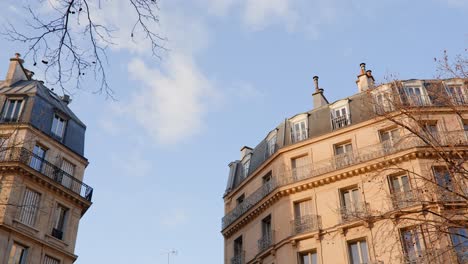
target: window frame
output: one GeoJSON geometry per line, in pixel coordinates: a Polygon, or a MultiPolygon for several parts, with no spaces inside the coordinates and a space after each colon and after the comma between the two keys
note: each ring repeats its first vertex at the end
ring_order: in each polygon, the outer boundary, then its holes
{"type": "MultiPolygon", "coordinates": [[[[16,122],[20,121],[26,100],[26,97],[16,96],[7,96],[2,109],[1,118],[2,121],[11,122],[16,122]],[[9,107],[11,101],[21,101],[21,104],[19,108],[18,113],[16,118],[12,119],[11,116],[7,118],[6,116],[8,111],[8,107],[9,107]]],[[[12,110],[11,115],[13,115],[15,111],[12,110]]],[[[17,107],[13,108],[16,109],[16,108],[17,107]]]]}
{"type": "Polygon", "coordinates": [[[335,130],[349,126],[352,124],[351,113],[349,105],[349,99],[345,99],[334,103],[334,104],[330,106],[330,118],[332,130],[335,130]],[[343,110],[345,111],[344,116],[343,114],[343,110]],[[338,111],[339,115],[336,115],[338,111]]]}
{"type": "Polygon", "coordinates": [[[43,194],[36,190],[26,186],[24,189],[21,201],[21,208],[18,212],[17,221],[27,226],[34,227],[36,226],[38,217],[38,211],[39,211],[43,194]],[[31,194],[37,195],[36,197],[28,196],[27,195],[28,192],[33,193],[31,194]],[[32,202],[36,204],[26,205],[26,202],[32,202]],[[28,208],[33,205],[32,209],[28,208]]]}
{"type": "Polygon", "coordinates": [[[428,106],[432,105],[432,102],[423,83],[418,82],[416,83],[404,83],[403,86],[403,90],[405,94],[406,98],[408,102],[411,106],[428,106]],[[415,89],[419,89],[419,94],[417,94],[415,89]],[[409,92],[412,91],[412,94],[409,92]]]}
{"type": "Polygon", "coordinates": [[[61,262],[61,260],[57,258],[51,256],[47,254],[44,255],[43,264],[60,264],[61,262]]]}
{"type": "Polygon", "coordinates": [[[304,261],[304,257],[307,257],[308,259],[308,260],[307,264],[318,264],[319,262],[317,249],[311,249],[313,250],[309,250],[302,252],[298,252],[298,263],[301,264],[306,264],[304,261]],[[315,254],[315,261],[312,260],[314,260],[313,257],[315,254]]]}
{"type": "Polygon", "coordinates": [[[349,264],[353,264],[368,263],[370,262],[369,247],[366,236],[362,238],[360,238],[347,241],[348,261],[349,264]],[[355,244],[357,245],[359,261],[358,263],[354,263],[354,261],[352,249],[352,245],[353,245],[355,244]],[[367,258],[367,260],[363,258],[362,245],[363,241],[365,243],[365,247],[367,258]]]}
{"type": "Polygon", "coordinates": [[[8,264],[26,264],[28,259],[28,255],[29,247],[21,243],[19,243],[15,241],[14,240],[10,248],[10,253],[8,259],[8,264]],[[21,251],[22,251],[16,263],[11,261],[13,261],[16,260],[11,258],[16,256],[15,255],[17,256],[16,251],[16,247],[18,247],[22,248],[21,251]],[[13,256],[13,250],[15,247],[15,253],[13,256]]]}
{"type": "Polygon", "coordinates": [[[306,117],[293,121],[291,121],[291,140],[293,144],[299,142],[303,141],[307,139],[308,139],[308,121],[306,117]],[[297,126],[298,124],[299,129],[297,132],[297,126]]]}
{"type": "Polygon", "coordinates": [[[70,212],[70,208],[66,206],[61,203],[56,203],[54,213],[53,223],[51,232],[52,236],[60,240],[65,240],[66,229],[68,225],[70,212]],[[64,213],[59,215],[58,209],[60,208],[65,210],[60,210],[64,213]],[[60,233],[54,233],[58,231],[58,232],[61,232],[61,237],[58,237],[54,234],[60,234],[60,233]],[[63,214],[63,218],[62,217],[63,214]]]}
{"type": "MultiPolygon", "coordinates": [[[[427,248],[425,242],[425,236],[421,225],[413,225],[415,226],[410,226],[402,228],[399,229],[401,245],[402,245],[404,255],[405,259],[408,258],[415,257],[415,261],[416,260],[422,256],[426,248],[427,248]],[[405,241],[404,232],[409,232],[412,237],[410,243],[406,243],[405,241]],[[405,247],[411,244],[412,246],[412,250],[417,249],[417,250],[413,252],[418,255],[412,256],[410,256],[409,248],[405,247]],[[414,235],[415,234],[419,237],[413,237],[414,235]],[[415,245],[419,243],[419,246],[415,245]]],[[[408,260],[413,262],[413,259],[408,260]]]]}
{"type": "Polygon", "coordinates": [[[69,118],[68,118],[64,115],[58,112],[54,112],[52,119],[51,129],[50,130],[53,137],[60,141],[63,141],[65,138],[66,131],[69,118]],[[57,125],[55,129],[54,128],[54,123],[59,124],[60,122],[58,121],[62,120],[63,125],[62,128],[61,135],[60,135],[56,133],[59,126],[57,125]]]}

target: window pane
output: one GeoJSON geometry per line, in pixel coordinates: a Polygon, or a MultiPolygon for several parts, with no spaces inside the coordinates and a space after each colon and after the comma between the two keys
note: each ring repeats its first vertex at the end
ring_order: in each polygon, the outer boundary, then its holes
{"type": "Polygon", "coordinates": [[[367,245],[366,241],[360,241],[359,243],[361,252],[362,262],[363,263],[367,263],[368,259],[369,260],[368,258],[367,245]]]}
{"type": "Polygon", "coordinates": [[[27,225],[32,226],[35,224],[35,221],[38,210],[39,210],[40,194],[32,190],[28,189],[26,189],[23,199],[23,200],[19,217],[19,221],[27,225]]]}
{"type": "Polygon", "coordinates": [[[392,177],[391,179],[392,187],[392,191],[395,192],[399,192],[401,191],[400,187],[399,178],[397,177],[392,177]]]}
{"type": "Polygon", "coordinates": [[[361,264],[359,256],[358,247],[357,243],[353,243],[349,245],[350,249],[350,256],[351,264],[361,264]]]}
{"type": "Polygon", "coordinates": [[[311,263],[314,264],[318,264],[317,257],[317,252],[316,254],[315,252],[311,254],[311,263]]]}
{"type": "Polygon", "coordinates": [[[308,254],[304,254],[306,255],[302,255],[301,258],[301,264],[310,264],[309,259],[309,258],[308,254]]]}

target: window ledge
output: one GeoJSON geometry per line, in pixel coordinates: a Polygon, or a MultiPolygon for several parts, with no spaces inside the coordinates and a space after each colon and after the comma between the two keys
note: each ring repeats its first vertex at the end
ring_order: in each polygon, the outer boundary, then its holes
{"type": "Polygon", "coordinates": [[[38,234],[39,232],[39,230],[31,226],[25,224],[16,219],[13,219],[13,223],[14,227],[16,227],[22,230],[32,234],[38,234]]]}
{"type": "Polygon", "coordinates": [[[69,246],[70,245],[62,240],[58,239],[53,236],[49,234],[44,235],[46,236],[46,240],[51,243],[60,247],[65,248],[69,246]]]}

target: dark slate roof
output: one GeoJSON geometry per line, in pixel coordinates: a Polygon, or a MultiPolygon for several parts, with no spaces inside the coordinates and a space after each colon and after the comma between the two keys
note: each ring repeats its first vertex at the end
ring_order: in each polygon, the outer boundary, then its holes
{"type": "MultiPolygon", "coordinates": [[[[277,149],[293,144],[291,140],[290,132],[291,128],[288,120],[296,116],[303,114],[307,114],[308,124],[308,139],[316,137],[332,132],[331,117],[330,106],[339,101],[348,100],[351,122],[352,125],[368,120],[376,116],[370,109],[368,93],[362,92],[336,101],[315,109],[305,112],[297,114],[287,119],[277,126],[277,149]]],[[[266,147],[266,137],[252,151],[250,163],[249,175],[243,175],[242,165],[241,161],[237,160],[230,163],[230,170],[228,182],[225,194],[226,195],[233,190],[246,178],[257,169],[269,158],[266,147]]],[[[408,80],[396,81],[402,83],[414,81],[422,81],[428,93],[433,101],[437,103],[437,99],[432,95],[439,89],[443,89],[443,85],[441,84],[441,80],[432,80],[412,79],[408,80]]],[[[468,85],[468,80],[464,79],[465,85],[468,85]]]]}
{"type": "Polygon", "coordinates": [[[35,95],[40,97],[45,100],[49,103],[54,107],[67,115],[77,123],[81,126],[86,127],[84,123],[73,113],[66,103],[62,101],[60,97],[57,94],[50,90],[39,81],[35,80],[29,81],[19,81],[15,83],[8,87],[2,87],[4,84],[4,82],[0,82],[0,94],[22,94],[35,95]]]}

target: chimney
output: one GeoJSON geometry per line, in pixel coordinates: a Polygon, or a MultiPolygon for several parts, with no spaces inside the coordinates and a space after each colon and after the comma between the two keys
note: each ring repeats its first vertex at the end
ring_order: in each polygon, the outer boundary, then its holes
{"type": "Polygon", "coordinates": [[[325,105],[328,105],[329,103],[328,101],[323,94],[324,89],[320,88],[319,87],[318,81],[319,77],[318,76],[314,76],[313,78],[315,87],[315,92],[312,94],[313,98],[313,103],[314,109],[317,108],[321,107],[325,105]]]}
{"type": "Polygon", "coordinates": [[[242,160],[243,158],[251,153],[252,153],[252,148],[251,148],[247,146],[243,146],[240,151],[241,151],[241,155],[240,159],[242,160]]]}
{"type": "Polygon", "coordinates": [[[23,67],[24,60],[20,58],[20,54],[19,53],[15,53],[15,57],[10,59],[10,62],[8,71],[5,79],[5,83],[8,87],[15,83],[22,80],[29,80],[32,75],[28,76],[28,74],[24,68],[23,67]]]}
{"type": "Polygon", "coordinates": [[[375,83],[374,77],[372,75],[372,71],[370,70],[366,70],[366,65],[365,63],[361,63],[360,66],[360,74],[356,77],[358,77],[358,80],[356,82],[359,92],[361,92],[365,91],[374,87],[375,83]]]}
{"type": "Polygon", "coordinates": [[[63,102],[67,105],[71,103],[72,101],[72,100],[69,95],[65,94],[61,97],[61,98],[63,102]]]}

